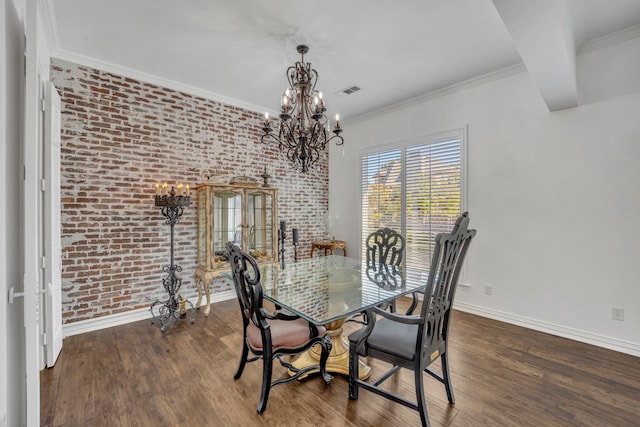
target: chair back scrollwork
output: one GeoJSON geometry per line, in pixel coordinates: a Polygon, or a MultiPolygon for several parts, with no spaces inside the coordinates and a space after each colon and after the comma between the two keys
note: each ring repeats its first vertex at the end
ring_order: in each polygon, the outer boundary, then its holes
{"type": "Polygon", "coordinates": [[[258,327],[265,327],[260,311],[262,303],[262,287],[259,267],[254,259],[243,253],[239,246],[229,241],[226,246],[228,259],[231,267],[236,292],[245,321],[252,321],[258,327]]]}
{"type": "MultiPolygon", "coordinates": [[[[369,279],[385,290],[393,290],[401,288],[405,286],[405,279],[402,267],[403,258],[406,244],[403,235],[389,228],[382,228],[375,231],[368,236],[366,243],[366,272],[369,279]]],[[[391,307],[392,311],[395,311],[395,306],[392,302],[391,307]]]]}
{"type": "Polygon", "coordinates": [[[366,273],[369,280],[377,285],[381,288],[387,290],[394,290],[404,288],[406,284],[405,276],[401,268],[384,264],[371,263],[373,264],[367,265],[366,273]]]}
{"type": "Polygon", "coordinates": [[[367,239],[366,244],[366,254],[367,266],[373,266],[383,264],[398,266],[402,265],[403,257],[406,243],[404,237],[396,231],[389,228],[382,228],[370,234],[367,239]]]}

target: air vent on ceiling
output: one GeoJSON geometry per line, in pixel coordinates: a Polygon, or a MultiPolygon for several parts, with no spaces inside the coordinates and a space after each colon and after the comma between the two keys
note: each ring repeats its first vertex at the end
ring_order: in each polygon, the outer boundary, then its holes
{"type": "Polygon", "coordinates": [[[337,92],[336,91],[336,95],[343,97],[350,95],[356,92],[361,90],[361,88],[355,85],[351,86],[343,89],[337,92]]]}

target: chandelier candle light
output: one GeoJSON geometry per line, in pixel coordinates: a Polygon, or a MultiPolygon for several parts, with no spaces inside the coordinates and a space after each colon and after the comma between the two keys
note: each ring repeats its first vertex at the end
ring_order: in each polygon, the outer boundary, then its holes
{"type": "Polygon", "coordinates": [[[316,89],[318,74],[316,70],[311,67],[311,63],[304,63],[304,56],[308,51],[308,47],[304,45],[298,45],[297,50],[301,55],[301,60],[288,68],[286,73],[289,86],[284,92],[281,99],[281,109],[278,135],[274,135],[269,114],[265,112],[265,117],[261,142],[266,144],[270,140],[277,142],[281,151],[285,151],[288,159],[292,162],[295,169],[300,168],[304,174],[318,159],[329,141],[335,140],[336,145],[342,145],[344,141],[340,134],[342,130],[339,124],[339,118],[337,114],[335,126],[331,131],[329,121],[325,115],[326,108],[322,93],[316,89]]]}
{"type": "Polygon", "coordinates": [[[178,292],[182,283],[182,279],[178,277],[176,273],[183,270],[179,265],[174,264],[174,227],[178,220],[182,215],[185,207],[188,207],[190,203],[190,189],[188,184],[185,188],[181,182],[177,185],[177,193],[173,186],[169,192],[166,181],[161,187],[159,183],[155,183],[155,206],[160,207],[162,215],[166,218],[166,223],[170,224],[170,264],[162,267],[163,271],[167,274],[163,279],[163,286],[168,295],[166,300],[158,300],[153,303],[150,310],[154,319],[159,319],[161,327],[163,333],[172,320],[181,318],[188,314],[188,319],[192,324],[194,321],[194,307],[192,303],[181,296],[178,292]],[[187,313],[187,303],[191,306],[187,313]]]}

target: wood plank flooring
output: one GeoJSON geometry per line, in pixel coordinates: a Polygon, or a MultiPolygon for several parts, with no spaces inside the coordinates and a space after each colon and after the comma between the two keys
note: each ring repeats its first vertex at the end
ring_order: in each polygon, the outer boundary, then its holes
{"type": "MultiPolygon", "coordinates": [[[[41,372],[41,422],[43,426],[412,426],[421,424],[418,413],[361,389],[358,401],[349,401],[347,378],[338,374],[328,387],[318,376],[273,388],[264,414],[256,414],[262,371],[259,362],[248,365],[239,381],[232,379],[239,359],[241,323],[237,300],[213,304],[208,319],[199,310],[194,324],[183,322],[165,334],[148,320],[67,338],[55,367],[41,372]]],[[[456,404],[449,406],[443,385],[424,375],[428,409],[432,426],[640,426],[640,358],[561,338],[457,311],[453,315],[449,354],[456,404]]],[[[389,387],[411,398],[413,394],[413,378],[410,372],[402,372],[398,379],[388,379],[389,387]]],[[[373,376],[382,372],[388,366],[372,361],[373,376]]],[[[346,332],[359,326],[351,323],[344,326],[346,332]]],[[[285,373],[277,367],[273,378],[285,373]]]]}

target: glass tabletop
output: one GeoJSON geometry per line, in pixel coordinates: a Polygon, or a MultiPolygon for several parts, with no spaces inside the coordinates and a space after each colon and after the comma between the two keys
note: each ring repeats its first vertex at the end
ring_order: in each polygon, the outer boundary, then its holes
{"type": "MultiPolygon", "coordinates": [[[[300,260],[294,263],[261,265],[261,280],[265,298],[316,324],[326,324],[360,312],[372,307],[418,290],[422,290],[426,284],[428,272],[411,269],[403,271],[391,266],[380,265],[368,269],[365,261],[347,257],[333,255],[300,260]]],[[[223,277],[233,280],[229,272],[223,272],[223,277]]]]}

